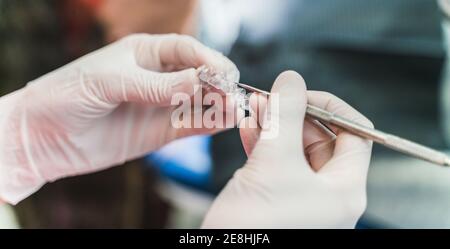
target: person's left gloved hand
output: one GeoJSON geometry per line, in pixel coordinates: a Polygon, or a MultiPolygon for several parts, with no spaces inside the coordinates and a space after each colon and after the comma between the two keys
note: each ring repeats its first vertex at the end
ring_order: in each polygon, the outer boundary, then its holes
{"type": "Polygon", "coordinates": [[[38,189],[46,182],[69,176],[94,172],[142,156],[177,138],[195,134],[217,132],[216,128],[176,129],[171,125],[171,114],[174,107],[169,105],[174,94],[180,92],[192,95],[199,93],[199,81],[195,68],[205,64],[224,72],[234,81],[238,81],[239,73],[234,64],[221,54],[204,46],[194,39],[186,36],[172,35],[132,35],[46,75],[30,83],[24,88],[0,99],[0,198],[11,203],[16,203],[38,189]]]}

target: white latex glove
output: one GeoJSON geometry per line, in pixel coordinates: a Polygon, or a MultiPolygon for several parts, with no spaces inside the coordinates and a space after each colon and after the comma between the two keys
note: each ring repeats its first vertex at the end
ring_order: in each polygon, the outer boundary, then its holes
{"type": "MultiPolygon", "coordinates": [[[[304,122],[306,102],[311,104],[368,126],[372,126],[371,122],[343,101],[325,92],[306,91],[304,80],[296,72],[286,72],[279,76],[272,89],[272,95],[279,93],[279,108],[265,114],[280,119],[277,124],[271,117],[269,127],[264,129],[279,129],[279,135],[272,139],[258,139],[260,128],[250,129],[248,123],[255,123],[258,119],[254,117],[241,121],[241,136],[247,153],[250,153],[247,163],[237,171],[217,198],[207,214],[202,228],[353,228],[365,209],[366,203],[366,180],[372,146],[371,142],[357,137],[335,127],[331,127],[337,136],[333,137],[310,121],[304,122]]],[[[257,101],[252,97],[252,107],[265,105],[264,101],[257,101]]],[[[272,97],[269,101],[269,106],[273,104],[272,97]]]]}
{"type": "Polygon", "coordinates": [[[195,68],[205,64],[225,72],[236,81],[240,75],[234,64],[221,54],[204,46],[191,37],[175,35],[148,35],[140,34],[127,37],[44,76],[28,84],[25,88],[6,96],[0,98],[0,199],[14,204],[31,194],[46,182],[69,176],[94,172],[144,155],[177,138],[195,134],[214,133],[217,129],[176,129],[171,126],[171,113],[175,107],[169,105],[172,97],[177,91],[190,94],[201,93],[198,86],[199,82],[195,68]]]}

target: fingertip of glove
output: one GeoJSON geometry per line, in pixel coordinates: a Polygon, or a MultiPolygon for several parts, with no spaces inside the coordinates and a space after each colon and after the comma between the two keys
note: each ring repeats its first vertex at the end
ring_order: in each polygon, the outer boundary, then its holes
{"type": "Polygon", "coordinates": [[[287,94],[292,93],[297,93],[306,92],[306,85],[305,81],[301,75],[294,71],[290,70],[282,73],[278,76],[272,88],[272,92],[285,93],[287,94]]]}

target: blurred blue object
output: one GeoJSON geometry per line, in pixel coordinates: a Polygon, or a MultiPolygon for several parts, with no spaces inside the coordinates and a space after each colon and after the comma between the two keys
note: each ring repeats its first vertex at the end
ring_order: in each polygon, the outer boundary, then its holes
{"type": "Polygon", "coordinates": [[[203,188],[207,186],[210,180],[212,164],[212,160],[210,154],[210,150],[211,136],[194,136],[172,142],[159,150],[148,155],[146,159],[150,164],[155,166],[161,173],[164,176],[185,184],[196,187],[203,188]]]}

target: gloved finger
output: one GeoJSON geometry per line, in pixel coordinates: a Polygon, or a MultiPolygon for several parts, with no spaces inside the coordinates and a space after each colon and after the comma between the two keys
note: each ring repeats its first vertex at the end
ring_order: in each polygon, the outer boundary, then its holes
{"type": "Polygon", "coordinates": [[[95,93],[113,103],[132,102],[160,105],[170,105],[172,98],[176,93],[183,94],[190,96],[194,95],[195,91],[198,91],[200,83],[196,73],[195,69],[186,69],[181,71],[168,73],[157,73],[137,67],[132,69],[124,69],[119,79],[117,79],[102,81],[102,84],[98,85],[95,93]]]}
{"type": "Polygon", "coordinates": [[[225,73],[226,79],[233,82],[237,82],[239,79],[239,72],[234,63],[222,54],[200,43],[200,42],[189,36],[182,36],[177,35],[173,36],[168,36],[163,39],[160,49],[160,59],[163,66],[172,65],[181,65],[187,67],[193,67],[197,68],[203,65],[211,67],[220,72],[225,73]]]}
{"type": "Polygon", "coordinates": [[[261,127],[264,121],[264,116],[265,116],[268,103],[268,97],[264,95],[255,93],[251,94],[249,99],[250,109],[249,111],[251,116],[256,120],[259,127],[261,127]]]}
{"type": "Polygon", "coordinates": [[[317,120],[313,120],[309,118],[305,118],[303,137],[304,149],[307,159],[314,171],[318,172],[317,171],[332,157],[334,148],[334,143],[336,135],[330,131],[320,123],[317,120]]]}
{"type": "Polygon", "coordinates": [[[203,65],[207,65],[219,71],[226,73],[228,81],[239,81],[239,72],[234,64],[229,59],[218,52],[207,47],[192,37],[183,35],[170,34],[172,35],[162,35],[156,38],[157,40],[157,44],[145,40],[151,38],[155,39],[155,36],[149,37],[143,37],[139,42],[139,48],[136,57],[139,65],[145,68],[155,70],[171,71],[182,68],[197,68],[203,65]],[[158,58],[157,63],[156,64],[154,58],[158,58]]]}
{"type": "Polygon", "coordinates": [[[267,108],[266,117],[262,125],[261,138],[258,142],[254,150],[254,154],[263,149],[264,152],[258,153],[262,157],[271,157],[277,155],[281,157],[299,157],[296,159],[304,159],[303,148],[303,127],[306,108],[306,86],[304,80],[298,73],[291,71],[287,71],[278,76],[272,88],[271,94],[267,108]],[[267,154],[268,149],[277,153],[273,154],[267,154]],[[264,136],[267,136],[264,140],[264,136]]]}
{"type": "MultiPolygon", "coordinates": [[[[333,151],[330,147],[334,149],[334,143],[335,135],[317,121],[306,118],[304,124],[303,139],[305,154],[312,167],[315,171],[319,170],[321,166],[331,158],[333,151]]],[[[265,95],[253,93],[250,97],[250,117],[248,117],[239,124],[241,140],[245,150],[248,156],[249,156],[259,138],[261,129],[259,124],[263,121],[263,115],[264,115],[267,103],[267,99],[265,95]]]]}
{"type": "MultiPolygon", "coordinates": [[[[319,172],[323,174],[349,174],[364,182],[367,175],[367,169],[369,164],[372,146],[372,142],[352,134],[344,130],[334,127],[333,129],[337,136],[333,156],[323,167],[319,172]],[[344,164],[342,158],[346,159],[344,164]]],[[[331,94],[325,92],[309,91],[308,94],[308,102],[313,105],[366,126],[373,127],[373,124],[365,117],[345,102],[331,94]]]]}
{"type": "Polygon", "coordinates": [[[244,147],[245,151],[248,157],[253,150],[254,147],[259,139],[259,137],[261,130],[261,123],[266,110],[267,102],[267,97],[260,94],[252,93],[249,99],[250,108],[249,112],[250,116],[242,120],[239,126],[241,141],[244,147]]]}
{"type": "MultiPolygon", "coordinates": [[[[330,93],[322,91],[316,91],[310,90],[307,92],[308,102],[309,104],[313,105],[343,117],[359,123],[368,127],[373,127],[373,123],[363,115],[347,103],[339,98],[330,93]]],[[[331,128],[336,135],[345,130],[341,129],[332,125],[326,125],[331,128]]]]}
{"type": "Polygon", "coordinates": [[[259,138],[259,136],[261,129],[258,124],[257,120],[254,117],[250,116],[248,117],[244,117],[239,124],[239,128],[241,140],[245,152],[247,156],[250,156],[259,138]]]}

